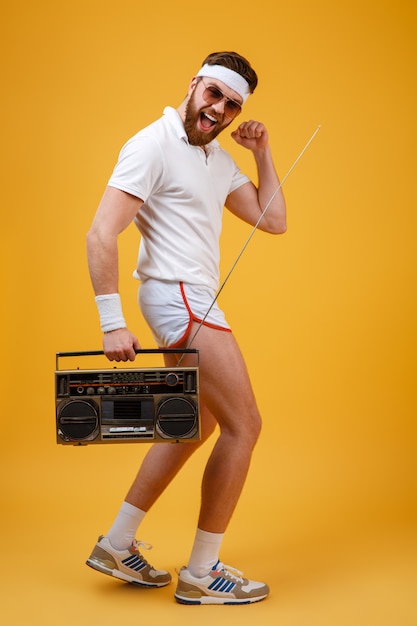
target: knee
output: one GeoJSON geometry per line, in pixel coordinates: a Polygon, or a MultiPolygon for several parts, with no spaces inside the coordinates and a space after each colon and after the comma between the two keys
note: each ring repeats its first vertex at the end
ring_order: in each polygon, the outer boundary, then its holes
{"type": "Polygon", "coordinates": [[[260,416],[257,412],[244,419],[239,420],[231,425],[230,424],[224,425],[221,429],[222,434],[232,437],[240,447],[246,447],[250,449],[253,449],[259,438],[262,428],[262,421],[260,416]]]}

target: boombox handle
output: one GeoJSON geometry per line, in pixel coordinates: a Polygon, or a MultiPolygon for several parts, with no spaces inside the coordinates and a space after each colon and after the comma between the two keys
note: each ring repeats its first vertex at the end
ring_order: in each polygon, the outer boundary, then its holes
{"type": "MultiPolygon", "coordinates": [[[[189,354],[187,353],[197,354],[198,360],[199,363],[199,350],[190,348],[185,349],[165,348],[151,348],[149,349],[136,349],[134,353],[139,354],[189,354]]],[[[59,370],[58,363],[59,358],[64,357],[92,356],[100,356],[105,354],[104,351],[96,350],[98,351],[87,351],[65,352],[60,352],[56,353],[56,369],[59,370]]]]}

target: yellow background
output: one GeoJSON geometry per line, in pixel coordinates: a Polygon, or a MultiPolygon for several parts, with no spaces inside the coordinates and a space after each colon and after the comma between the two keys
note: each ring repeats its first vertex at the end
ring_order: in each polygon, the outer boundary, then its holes
{"type": "MultiPolygon", "coordinates": [[[[0,624],[79,624],[209,623],[219,621],[287,626],[413,626],[417,623],[416,586],[416,157],[416,3],[402,0],[316,0],[198,3],[189,1],[75,0],[70,3],[27,0],[3,6],[1,23],[2,93],[2,279],[1,576],[0,624]],[[219,49],[234,49],[251,59],[261,81],[240,119],[258,118],[267,124],[279,174],[283,176],[319,123],[321,131],[284,186],[290,223],[287,235],[275,238],[257,232],[220,299],[246,357],[265,423],[247,484],[221,551],[224,561],[270,583],[273,592],[267,601],[251,607],[183,607],[173,603],[173,587],[145,592],[98,575],[83,565],[99,533],[107,531],[146,450],[147,445],[64,447],[55,444],[53,379],[56,351],[101,349],[101,336],[85,260],[85,235],[122,144],[141,127],[158,117],[166,103],[177,107],[205,55],[219,49]]],[[[156,545],[149,560],[174,573],[188,558],[197,515],[200,476],[209,448],[201,449],[144,521],[140,536],[156,545]]],[[[133,227],[121,237],[121,287],[127,320],[146,348],[155,345],[136,308],[136,284],[130,275],[136,259],[137,236],[133,227]]],[[[226,215],[222,243],[222,276],[226,274],[250,230],[226,215]]],[[[248,174],[255,175],[252,158],[224,134],[221,141],[248,174]]]]}

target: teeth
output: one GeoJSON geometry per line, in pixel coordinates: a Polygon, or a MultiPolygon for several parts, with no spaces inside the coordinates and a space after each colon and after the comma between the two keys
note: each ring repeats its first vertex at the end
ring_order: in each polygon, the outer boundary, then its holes
{"type": "Polygon", "coordinates": [[[217,119],[215,117],[208,115],[210,114],[205,113],[204,114],[209,120],[213,122],[217,122],[217,119]]]}

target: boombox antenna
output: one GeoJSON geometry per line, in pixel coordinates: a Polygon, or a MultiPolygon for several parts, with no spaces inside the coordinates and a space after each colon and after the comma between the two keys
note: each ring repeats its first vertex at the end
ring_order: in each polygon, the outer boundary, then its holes
{"type": "MultiPolygon", "coordinates": [[[[187,345],[187,349],[191,347],[196,337],[225,286],[236,266],[242,256],[259,225],[269,208],[275,197],[286,181],[320,130],[321,126],[319,125],[316,129],[299,154],[268,201],[259,218],[253,227],[248,237],[226,276],[218,290],[206,313],[201,321],[187,345]]],[[[178,361],[177,366],[180,365],[186,353],[183,353],[178,361]]]]}

